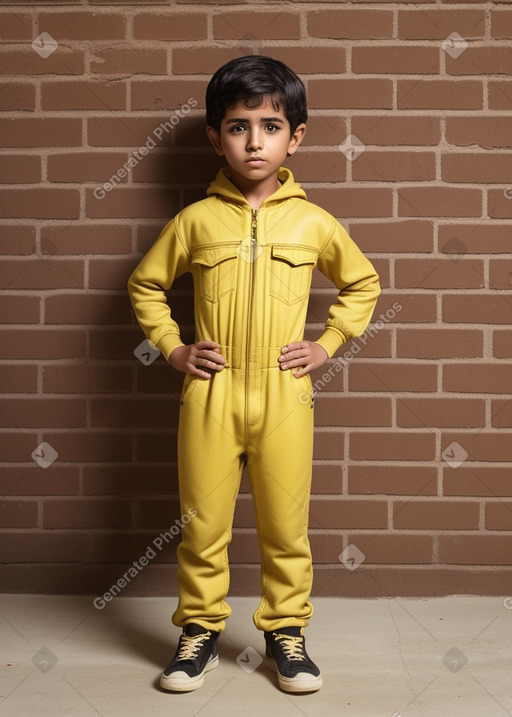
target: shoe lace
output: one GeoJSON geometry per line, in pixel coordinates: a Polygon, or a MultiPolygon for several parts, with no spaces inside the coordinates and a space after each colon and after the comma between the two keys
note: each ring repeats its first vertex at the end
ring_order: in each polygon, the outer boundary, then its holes
{"type": "Polygon", "coordinates": [[[304,652],[303,637],[297,637],[285,635],[278,635],[275,636],[276,641],[279,641],[287,659],[292,660],[299,660],[304,661],[306,658],[304,652]]]}
{"type": "Polygon", "coordinates": [[[209,638],[211,634],[209,631],[196,636],[190,636],[183,634],[181,637],[177,658],[178,660],[195,659],[199,650],[203,645],[204,641],[209,638]]]}

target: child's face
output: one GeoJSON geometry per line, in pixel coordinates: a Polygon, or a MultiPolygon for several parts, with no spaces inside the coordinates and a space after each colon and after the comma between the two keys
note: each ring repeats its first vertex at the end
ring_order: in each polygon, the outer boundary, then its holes
{"type": "Polygon", "coordinates": [[[246,181],[262,182],[274,176],[277,178],[277,172],[287,156],[295,152],[304,135],[306,126],[301,123],[292,135],[290,125],[282,109],[276,110],[273,106],[270,98],[265,97],[261,105],[250,109],[241,101],[227,110],[221,124],[220,133],[210,126],[206,129],[217,154],[225,157],[235,177],[246,181]]]}

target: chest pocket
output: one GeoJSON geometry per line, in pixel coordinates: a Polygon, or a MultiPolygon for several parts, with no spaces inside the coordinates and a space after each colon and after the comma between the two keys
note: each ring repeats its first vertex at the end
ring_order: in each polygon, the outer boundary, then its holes
{"type": "Polygon", "coordinates": [[[305,247],[301,247],[286,245],[273,245],[270,266],[270,294],[275,298],[289,305],[306,300],[309,295],[313,268],[316,264],[318,254],[316,250],[305,247]]]}
{"type": "Polygon", "coordinates": [[[238,242],[228,245],[212,246],[196,250],[193,254],[191,262],[195,281],[198,281],[201,294],[208,301],[215,302],[233,291],[236,283],[237,251],[238,242]]]}

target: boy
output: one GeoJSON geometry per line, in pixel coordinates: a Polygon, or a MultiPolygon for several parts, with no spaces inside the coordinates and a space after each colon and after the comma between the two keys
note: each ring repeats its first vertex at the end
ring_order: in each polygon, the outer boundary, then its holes
{"type": "Polygon", "coordinates": [[[175,691],[192,691],[202,685],[205,673],[218,665],[217,640],[231,611],[225,600],[229,587],[228,548],[236,499],[244,464],[249,468],[261,558],[261,602],[253,617],[256,627],[265,633],[267,667],[277,672],[280,689],[291,693],[318,691],[322,683],[319,670],[306,653],[303,632],[311,617],[312,562],[307,533],[311,477],[314,406],[298,399],[306,391],[312,396],[310,371],[323,365],[345,341],[363,332],[370,319],[380,290],[376,271],[333,217],[311,203],[282,162],[296,151],[305,134],[307,115],[305,87],[285,64],[264,56],[249,56],[229,61],[214,74],[206,90],[207,133],[218,155],[225,157],[228,167],[220,171],[208,190],[207,198],[184,209],[167,226],[133,273],[128,284],[134,311],[145,333],[174,368],[186,373],[181,398],[178,443],[179,488],[182,514],[192,509],[198,513],[184,528],[178,551],[179,604],[173,616],[174,624],[183,628],[176,654],[161,676],[161,687],[175,691]],[[331,307],[324,332],[314,343],[303,339],[311,276],[316,265],[339,289],[338,302],[331,307]],[[196,342],[185,346],[168,307],[164,291],[187,270],[193,274],[196,342]]]}

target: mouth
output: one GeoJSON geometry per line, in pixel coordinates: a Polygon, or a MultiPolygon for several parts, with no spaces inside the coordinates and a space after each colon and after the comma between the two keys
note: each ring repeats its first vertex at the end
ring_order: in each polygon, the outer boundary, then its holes
{"type": "Polygon", "coordinates": [[[245,163],[251,166],[260,166],[266,161],[260,157],[252,157],[245,161],[245,163]]]}

